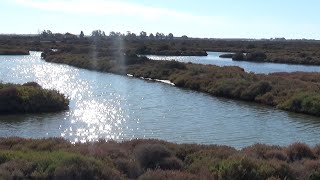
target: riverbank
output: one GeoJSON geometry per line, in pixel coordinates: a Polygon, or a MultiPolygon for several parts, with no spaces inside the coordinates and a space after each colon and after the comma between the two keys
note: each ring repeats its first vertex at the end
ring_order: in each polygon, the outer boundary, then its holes
{"type": "Polygon", "coordinates": [[[0,138],[0,177],[6,179],[16,178],[47,179],[66,179],[70,178],[81,179],[179,179],[266,179],[316,179],[320,178],[320,146],[310,147],[302,143],[295,143],[286,147],[257,144],[238,150],[228,146],[210,145],[184,144],[178,144],[157,140],[135,140],[120,142],[102,140],[92,143],[80,143],[72,144],[65,140],[60,138],[42,139],[25,139],[16,137],[14,138],[0,138]]]}
{"type": "Polygon", "coordinates": [[[42,88],[41,86],[34,82],[30,82],[22,85],[16,84],[6,84],[0,83],[0,114],[6,114],[29,113],[34,113],[53,112],[60,111],[68,109],[69,101],[65,96],[54,90],[47,90],[42,88]]]}
{"type": "Polygon", "coordinates": [[[302,73],[295,76],[299,77],[292,78],[290,73],[282,75],[272,74],[268,75],[248,73],[238,67],[220,67],[212,65],[206,65],[187,63],[187,64],[175,61],[154,61],[150,60],[145,57],[139,57],[134,54],[119,54],[115,56],[102,56],[103,48],[100,53],[98,49],[94,57],[89,53],[82,53],[78,51],[68,50],[61,50],[56,52],[48,51],[43,55],[46,61],[50,62],[66,64],[81,68],[124,75],[130,74],[135,77],[141,77],[154,79],[169,80],[178,87],[185,88],[206,93],[217,96],[254,102],[276,107],[280,109],[296,112],[320,116],[320,98],[319,91],[320,87],[319,83],[310,80],[306,80],[302,77],[307,75],[311,77],[317,77],[319,73],[302,73]]]}
{"type": "Polygon", "coordinates": [[[0,49],[0,55],[30,55],[29,51],[27,50],[23,50],[7,49],[0,49]]]}

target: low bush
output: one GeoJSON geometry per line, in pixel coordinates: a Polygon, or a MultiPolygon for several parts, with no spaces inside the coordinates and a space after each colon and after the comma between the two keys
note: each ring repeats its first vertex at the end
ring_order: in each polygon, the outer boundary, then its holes
{"type": "Polygon", "coordinates": [[[5,162],[2,162],[0,166],[0,170],[3,174],[0,175],[0,177],[7,179],[23,177],[29,177],[32,179],[52,179],[50,178],[59,179],[122,179],[122,177],[118,171],[114,169],[113,164],[106,164],[102,161],[80,155],[63,152],[25,152],[17,151],[13,152],[7,151],[2,151],[0,154],[1,159],[5,159],[5,162]]]}
{"type": "Polygon", "coordinates": [[[320,116],[320,96],[318,93],[310,92],[299,92],[301,93],[297,93],[282,103],[278,105],[279,108],[296,112],[299,112],[306,113],[318,116],[320,116]]]}
{"type": "Polygon", "coordinates": [[[306,145],[301,143],[296,143],[287,147],[273,146],[262,144],[257,144],[238,150],[228,146],[208,145],[184,144],[176,144],[154,139],[150,140],[144,140],[140,139],[122,142],[106,141],[101,141],[81,144],[81,143],[72,144],[66,140],[60,138],[40,139],[6,138],[0,138],[0,179],[222,179],[255,179],[259,180],[270,179],[318,179],[320,172],[320,157],[314,154],[316,147],[313,149],[306,145]]]}
{"type": "Polygon", "coordinates": [[[282,150],[269,150],[271,151],[267,151],[264,156],[267,159],[274,159],[282,161],[287,161],[288,159],[288,157],[286,153],[282,150]]]}
{"type": "Polygon", "coordinates": [[[169,169],[180,169],[182,166],[182,162],[173,156],[171,151],[164,146],[160,144],[143,144],[145,145],[140,145],[135,148],[134,153],[136,158],[140,165],[143,169],[155,169],[157,168],[166,170],[169,169]]]}
{"type": "Polygon", "coordinates": [[[214,175],[215,179],[227,179],[242,180],[255,179],[259,179],[258,168],[258,167],[255,161],[249,158],[245,157],[233,157],[235,158],[231,158],[224,160],[223,160],[214,167],[213,167],[212,171],[214,175]]]}
{"type": "Polygon", "coordinates": [[[289,164],[283,161],[274,160],[268,161],[263,161],[259,160],[258,162],[257,160],[257,170],[259,179],[265,179],[272,178],[276,177],[280,179],[297,179],[296,177],[296,173],[289,164]]]}
{"type": "Polygon", "coordinates": [[[28,55],[30,54],[28,50],[24,49],[26,50],[20,49],[1,49],[0,47],[0,55],[28,55]]]}
{"type": "Polygon", "coordinates": [[[242,91],[241,95],[241,99],[244,99],[254,101],[257,96],[261,96],[268,92],[272,90],[272,87],[269,82],[264,81],[260,81],[260,82],[255,83],[249,86],[249,87],[242,91]]]}
{"type": "Polygon", "coordinates": [[[282,148],[278,146],[272,146],[264,144],[256,144],[249,146],[242,149],[242,152],[248,156],[249,156],[256,159],[265,159],[268,153],[270,153],[274,151],[282,151],[282,148]]]}
{"type": "Polygon", "coordinates": [[[315,158],[315,156],[313,152],[309,146],[303,143],[295,143],[293,144],[288,146],[287,151],[288,156],[291,161],[295,161],[300,160],[304,158],[313,159],[315,158]]]}
{"type": "Polygon", "coordinates": [[[242,53],[237,53],[232,56],[232,60],[240,61],[245,60],[245,55],[242,53]]]}
{"type": "Polygon", "coordinates": [[[316,145],[313,150],[314,154],[318,157],[320,157],[320,145],[316,145]]]}
{"type": "Polygon", "coordinates": [[[34,82],[28,82],[26,83],[25,83],[21,86],[30,86],[36,88],[41,88],[41,87],[38,83],[34,82]]]}
{"type": "Polygon", "coordinates": [[[21,85],[6,84],[0,86],[0,114],[15,113],[31,113],[52,112],[59,111],[68,109],[69,101],[66,97],[57,91],[51,90],[42,89],[41,86],[34,82],[31,82],[21,85]]]}
{"type": "Polygon", "coordinates": [[[259,61],[263,62],[266,58],[267,60],[267,55],[265,53],[261,52],[254,52],[250,53],[247,53],[246,56],[246,60],[249,61],[257,61],[261,62],[259,61]]]}
{"type": "Polygon", "coordinates": [[[131,178],[137,178],[141,175],[142,171],[138,163],[133,160],[121,158],[120,158],[115,161],[115,164],[117,168],[122,173],[126,175],[126,177],[131,178]]]}

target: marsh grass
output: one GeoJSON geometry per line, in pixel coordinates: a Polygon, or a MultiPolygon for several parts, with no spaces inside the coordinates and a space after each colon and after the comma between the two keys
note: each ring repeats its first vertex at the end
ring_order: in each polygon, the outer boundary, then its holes
{"type": "Polygon", "coordinates": [[[80,144],[81,143],[72,144],[60,138],[40,139],[36,140],[32,139],[17,138],[0,138],[0,178],[9,179],[58,179],[143,179],[238,179],[242,180],[253,179],[318,179],[320,172],[320,157],[318,153],[318,146],[311,147],[301,143],[296,143],[286,147],[261,144],[257,144],[238,150],[228,146],[210,145],[184,144],[176,144],[154,139],[148,140],[142,140],[140,139],[122,142],[106,141],[102,140],[97,142],[80,144]]]}

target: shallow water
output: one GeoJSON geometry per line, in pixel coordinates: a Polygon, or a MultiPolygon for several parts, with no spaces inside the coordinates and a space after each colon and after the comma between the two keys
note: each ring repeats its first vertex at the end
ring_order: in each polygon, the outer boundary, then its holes
{"type": "Polygon", "coordinates": [[[212,64],[220,66],[237,66],[241,67],[246,70],[245,71],[249,72],[260,73],[266,74],[276,72],[292,72],[296,71],[315,72],[320,72],[320,66],[306,65],[295,65],[289,64],[267,63],[248,62],[244,61],[234,61],[230,58],[220,58],[219,56],[223,54],[228,54],[225,52],[208,52],[208,56],[165,56],[147,55],[148,58],[155,60],[175,60],[183,62],[189,62],[201,64],[212,64]]]}
{"type": "Polygon", "coordinates": [[[56,89],[70,97],[70,110],[58,113],[30,115],[18,115],[0,116],[0,136],[19,136],[31,138],[56,137],[64,137],[73,142],[93,141],[99,138],[121,140],[128,140],[134,138],[157,138],[173,142],[186,143],[223,144],[239,148],[256,143],[262,143],[286,145],[296,141],[301,141],[313,145],[319,143],[320,135],[320,118],[305,115],[286,112],[272,108],[255,104],[220,98],[213,97],[209,95],[188,90],[180,89],[164,83],[154,82],[122,76],[85,70],[63,65],[48,63],[40,59],[40,53],[34,52],[29,56],[0,56],[0,80],[5,82],[22,83],[33,81],[37,82],[44,87],[56,89]]]}

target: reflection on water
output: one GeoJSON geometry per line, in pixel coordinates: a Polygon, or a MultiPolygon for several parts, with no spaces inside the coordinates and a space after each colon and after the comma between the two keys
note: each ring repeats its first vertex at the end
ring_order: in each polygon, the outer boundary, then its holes
{"type": "Polygon", "coordinates": [[[311,144],[317,144],[320,137],[320,118],[280,111],[272,108],[254,104],[213,97],[205,94],[177,88],[161,83],[152,82],[121,76],[78,69],[70,66],[47,63],[41,60],[38,53],[33,53],[29,56],[0,56],[0,80],[7,82],[22,83],[34,80],[46,88],[56,89],[70,97],[70,110],[58,113],[30,115],[18,115],[0,116],[0,136],[17,136],[37,138],[57,136],[66,138],[73,142],[95,141],[99,138],[122,140],[126,140],[134,138],[158,138],[174,142],[185,143],[223,144],[238,147],[243,147],[255,143],[280,144],[284,145],[297,141],[301,141],[311,144]]]}
{"type": "Polygon", "coordinates": [[[220,66],[238,66],[243,68],[248,72],[261,73],[266,74],[276,72],[292,72],[297,71],[316,72],[320,72],[320,66],[304,65],[293,65],[287,64],[265,63],[250,62],[240,61],[234,61],[230,58],[220,58],[218,57],[222,54],[227,54],[227,52],[208,52],[208,56],[165,56],[147,55],[148,58],[155,60],[175,60],[183,62],[189,62],[203,64],[212,64],[220,66]]]}

